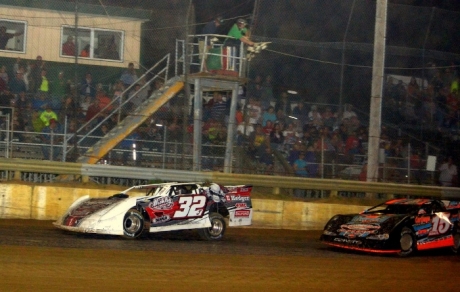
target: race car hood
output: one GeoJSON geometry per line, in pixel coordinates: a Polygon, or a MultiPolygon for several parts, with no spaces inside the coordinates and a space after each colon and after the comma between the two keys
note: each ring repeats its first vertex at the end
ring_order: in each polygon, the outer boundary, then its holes
{"type": "Polygon", "coordinates": [[[126,197],[119,197],[114,196],[107,198],[94,198],[90,199],[86,198],[82,198],[82,200],[73,204],[62,218],[62,224],[66,226],[78,226],[82,219],[86,218],[97,213],[101,216],[105,214],[114,207],[130,199],[126,197]]]}
{"type": "Polygon", "coordinates": [[[340,225],[337,231],[340,235],[348,237],[366,237],[370,235],[383,234],[387,234],[407,215],[387,214],[359,214],[354,216],[349,220],[345,223],[340,225]]]}

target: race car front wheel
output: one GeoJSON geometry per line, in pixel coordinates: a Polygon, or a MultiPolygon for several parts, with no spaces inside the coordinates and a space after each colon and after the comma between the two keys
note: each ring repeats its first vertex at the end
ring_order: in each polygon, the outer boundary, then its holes
{"type": "Polygon", "coordinates": [[[408,256],[414,253],[416,249],[416,244],[415,237],[413,232],[410,228],[406,227],[404,227],[401,232],[400,239],[400,249],[401,249],[398,255],[403,257],[408,256]]]}
{"type": "Polygon", "coordinates": [[[122,236],[129,239],[133,239],[138,237],[143,233],[144,227],[144,219],[142,215],[138,210],[132,209],[125,214],[123,222],[123,229],[124,235],[122,236]]]}
{"type": "Polygon", "coordinates": [[[221,214],[217,213],[210,213],[209,218],[211,222],[211,227],[207,228],[199,229],[198,232],[201,238],[205,240],[218,240],[222,239],[223,236],[226,229],[226,225],[225,220],[221,214]]]}

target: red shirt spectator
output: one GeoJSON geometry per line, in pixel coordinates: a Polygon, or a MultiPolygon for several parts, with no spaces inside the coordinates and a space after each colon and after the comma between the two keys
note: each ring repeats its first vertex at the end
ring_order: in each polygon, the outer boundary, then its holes
{"type": "Polygon", "coordinates": [[[68,56],[75,56],[76,47],[74,41],[73,43],[73,38],[72,36],[68,36],[67,40],[62,46],[62,54],[68,56]]]}

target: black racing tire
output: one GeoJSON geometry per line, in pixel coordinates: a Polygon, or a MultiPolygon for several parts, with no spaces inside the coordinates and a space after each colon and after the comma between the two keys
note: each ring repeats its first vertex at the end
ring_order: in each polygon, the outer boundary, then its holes
{"type": "Polygon", "coordinates": [[[400,250],[397,254],[402,257],[406,257],[412,255],[416,252],[416,240],[414,232],[410,228],[406,227],[403,227],[401,231],[399,243],[400,250]]]}
{"type": "Polygon", "coordinates": [[[144,227],[145,221],[142,215],[138,210],[134,209],[130,209],[125,215],[123,221],[123,237],[129,239],[134,239],[140,237],[144,231],[144,227]]]}
{"type": "Polygon", "coordinates": [[[452,237],[453,235],[453,245],[451,248],[452,252],[455,254],[460,255],[460,226],[455,226],[453,232],[452,237]]]}
{"type": "Polygon", "coordinates": [[[226,229],[226,223],[224,218],[221,214],[212,212],[214,213],[209,213],[209,219],[211,222],[211,226],[212,227],[199,229],[198,232],[199,236],[204,240],[213,241],[220,240],[222,239],[226,229]]]}

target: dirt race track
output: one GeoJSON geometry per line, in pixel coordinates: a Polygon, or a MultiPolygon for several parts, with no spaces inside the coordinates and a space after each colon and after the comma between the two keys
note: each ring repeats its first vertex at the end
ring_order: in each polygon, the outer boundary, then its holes
{"type": "Polygon", "coordinates": [[[425,252],[409,258],[400,258],[393,256],[379,256],[339,251],[325,247],[318,240],[321,231],[268,230],[248,228],[228,228],[223,242],[202,242],[193,231],[156,234],[137,240],[125,240],[117,237],[71,234],[55,229],[49,221],[19,220],[2,220],[0,222],[0,291],[216,291],[430,291],[460,291],[460,257],[451,254],[449,250],[425,252]]]}

